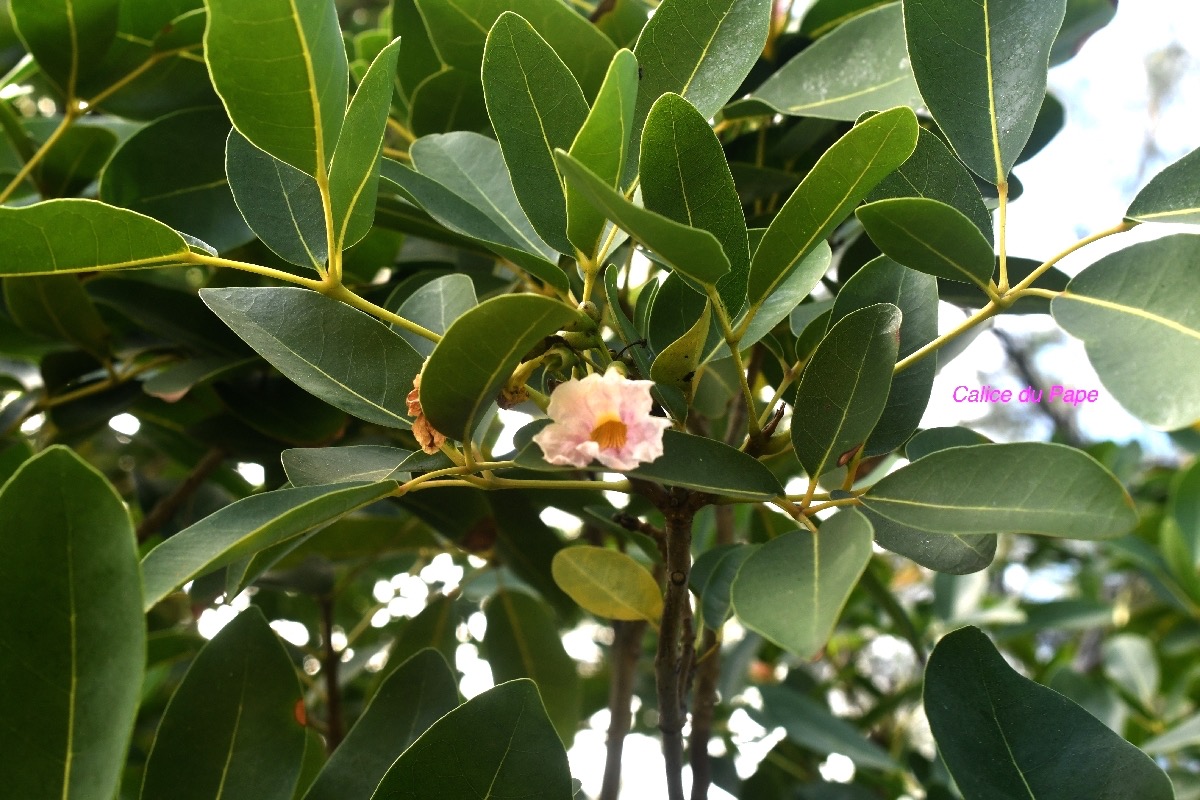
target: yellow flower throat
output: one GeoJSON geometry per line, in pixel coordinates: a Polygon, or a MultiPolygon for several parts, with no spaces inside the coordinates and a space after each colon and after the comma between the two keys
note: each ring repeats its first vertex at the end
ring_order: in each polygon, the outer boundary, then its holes
{"type": "Polygon", "coordinates": [[[605,414],[600,417],[589,438],[598,444],[603,449],[619,449],[625,445],[628,433],[627,426],[616,414],[605,414]]]}

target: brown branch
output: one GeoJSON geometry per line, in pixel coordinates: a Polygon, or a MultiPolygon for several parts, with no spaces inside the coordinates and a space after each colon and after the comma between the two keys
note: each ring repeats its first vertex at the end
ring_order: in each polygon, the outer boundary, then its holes
{"type": "Polygon", "coordinates": [[[636,681],[637,667],[642,647],[642,640],[647,626],[645,621],[613,622],[614,640],[611,653],[613,661],[609,695],[610,722],[607,735],[607,749],[604,775],[599,800],[618,800],[619,795],[624,741],[631,728],[632,721],[631,702],[636,681]]]}
{"type": "Polygon", "coordinates": [[[200,486],[220,467],[226,455],[223,449],[215,447],[208,451],[193,469],[175,488],[171,493],[161,499],[143,519],[136,530],[137,542],[142,543],[156,533],[165,525],[200,486]]]}
{"type": "Polygon", "coordinates": [[[333,645],[334,612],[334,601],[332,595],[325,595],[318,599],[321,615],[322,634],[324,646],[324,652],[322,658],[322,671],[326,688],[327,722],[326,744],[328,753],[332,754],[342,741],[344,732],[341,690],[339,680],[340,654],[333,645]]]}

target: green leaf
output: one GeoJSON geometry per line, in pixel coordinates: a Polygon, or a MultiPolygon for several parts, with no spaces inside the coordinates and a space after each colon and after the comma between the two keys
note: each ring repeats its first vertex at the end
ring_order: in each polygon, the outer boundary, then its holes
{"type": "Polygon", "coordinates": [[[373,800],[408,800],[415,797],[436,797],[442,800],[479,800],[482,791],[493,797],[520,797],[524,800],[569,800],[572,796],[570,774],[565,750],[547,717],[535,684],[527,679],[502,684],[468,701],[436,722],[392,766],[373,795],[373,800]]]}
{"type": "Polygon", "coordinates": [[[942,202],[960,211],[976,225],[987,241],[993,238],[992,217],[972,176],[938,136],[923,129],[919,133],[916,150],[896,171],[884,179],[866,197],[869,202],[901,197],[922,197],[942,202]]]}
{"type": "MultiPolygon", "coordinates": [[[[604,287],[610,315],[616,324],[616,332],[632,357],[636,366],[636,373],[633,377],[649,377],[652,362],[642,341],[644,337],[624,312],[621,306],[617,287],[618,269],[615,265],[609,265],[604,272],[604,287]]],[[[672,390],[657,386],[651,389],[655,397],[674,419],[685,419],[687,414],[687,406],[680,394],[672,390]]],[[[643,292],[649,292],[648,286],[643,292]]]]}
{"type": "Polygon", "coordinates": [[[1069,334],[1084,341],[1089,359],[1105,389],[1131,413],[1148,424],[1168,430],[1186,426],[1200,418],[1200,371],[1179,368],[1200,358],[1200,307],[1191,301],[1196,285],[1196,264],[1200,254],[1200,235],[1176,235],[1135,245],[1102,258],[1074,278],[1065,291],[1050,303],[1054,318],[1069,334]]]}
{"type": "Polygon", "coordinates": [[[1113,0],[1067,0],[1066,15],[1050,54],[1050,66],[1056,66],[1067,61],[1076,55],[1084,43],[1095,33],[1112,21],[1116,14],[1117,9],[1113,0]]]}
{"type": "Polygon", "coordinates": [[[496,681],[501,683],[520,678],[529,678],[535,682],[546,703],[546,711],[560,737],[568,746],[574,737],[581,710],[581,686],[575,663],[565,650],[557,630],[551,609],[543,603],[523,592],[502,589],[488,600],[486,608],[487,627],[486,638],[488,661],[496,681]]]}
{"type": "Polygon", "coordinates": [[[235,128],[257,148],[315,178],[324,178],[342,127],[348,97],[348,71],[346,54],[334,3],[322,0],[298,3],[293,0],[205,0],[209,15],[204,42],[210,76],[235,128]]]}
{"type": "Polygon", "coordinates": [[[14,28],[44,74],[54,81],[63,94],[76,97],[76,88],[89,71],[100,63],[117,35],[119,4],[116,0],[10,0],[9,7],[14,28]]]}
{"type": "Polygon", "coordinates": [[[411,657],[427,649],[435,649],[447,662],[455,658],[455,649],[458,645],[454,631],[460,619],[454,611],[454,599],[442,594],[431,598],[423,610],[410,620],[406,621],[395,643],[389,651],[389,666],[381,673],[385,681],[399,667],[411,657]]]}
{"type": "Polygon", "coordinates": [[[689,581],[693,591],[700,600],[699,615],[704,626],[719,631],[733,611],[731,593],[733,582],[742,564],[758,549],[758,545],[742,545],[738,544],[711,549],[698,557],[692,568],[689,581]]]}
{"type": "Polygon", "coordinates": [[[303,800],[370,800],[380,781],[394,762],[431,725],[458,706],[458,692],[455,674],[438,651],[427,649],[416,653],[387,677],[344,740],[330,758],[303,800]]]}
{"type": "Polygon", "coordinates": [[[932,453],[884,477],[862,498],[868,508],[901,524],[936,533],[969,533],[1020,532],[1089,540],[1112,538],[1127,532],[1138,522],[1131,498],[1115,478],[1087,454],[1060,444],[1030,443],[966,445],[932,453]]]}
{"type": "Polygon", "coordinates": [[[414,135],[419,136],[456,131],[476,131],[488,129],[488,120],[482,85],[477,71],[471,72],[459,69],[447,68],[426,78],[417,87],[412,96],[411,120],[410,125],[414,135]]]}
{"type": "Polygon", "coordinates": [[[915,434],[905,446],[905,456],[910,461],[914,461],[931,453],[952,447],[991,443],[988,438],[966,427],[942,427],[926,429],[915,434]]]}
{"type": "Polygon", "coordinates": [[[762,545],[744,562],[733,583],[732,598],[735,613],[744,625],[803,659],[811,659],[822,651],[833,631],[843,607],[871,558],[872,533],[870,524],[862,514],[850,508],[839,512],[822,523],[819,535],[803,529],[781,535],[762,545]]]}
{"type": "Polygon", "coordinates": [[[356,483],[281,489],[248,497],[222,509],[169,538],[144,557],[142,569],[145,586],[145,610],[149,609],[193,578],[328,523],[358,508],[385,497],[397,487],[394,482],[385,481],[377,483],[356,483]]]}
{"type": "Polygon", "coordinates": [[[736,321],[735,330],[739,329],[750,318],[739,341],[739,347],[745,349],[764,338],[781,322],[792,314],[817,285],[828,270],[832,259],[832,252],[827,242],[820,242],[766,298],[751,318],[748,313],[736,321]]]}
{"type": "Polygon", "coordinates": [[[76,124],[67,130],[49,150],[35,169],[33,174],[44,197],[67,197],[78,194],[83,194],[105,166],[117,145],[117,135],[105,128],[83,124],[76,124]]]}
{"type": "Polygon", "coordinates": [[[217,251],[226,251],[248,243],[254,237],[237,208],[226,177],[224,144],[231,126],[224,113],[217,109],[194,109],[175,113],[161,118],[141,129],[122,144],[105,168],[100,182],[99,197],[105,202],[145,214],[211,244],[217,251]],[[187,169],[180,169],[180,153],[187,153],[187,169]]]}
{"type": "Polygon", "coordinates": [[[95,200],[79,199],[57,199],[17,208],[0,208],[0,248],[6,255],[0,275],[34,275],[167,265],[186,260],[190,253],[188,246],[177,232],[155,220],[135,212],[109,206],[95,200]]]}
{"type": "Polygon", "coordinates": [[[300,772],[305,750],[305,727],[296,716],[304,710],[301,689],[291,658],[256,607],[238,614],[196,656],[164,713],[147,760],[141,792],[142,800],[170,797],[185,800],[229,800],[252,797],[264,800],[291,800],[300,772]]]}
{"type": "Polygon", "coordinates": [[[998,185],[1004,182],[1030,136],[1046,92],[1047,72],[1051,47],[1064,19],[1067,0],[1046,0],[1032,4],[1023,0],[986,0],[948,6],[941,0],[904,0],[903,7],[908,48],[917,84],[929,110],[961,160],[980,177],[998,185]]]}
{"type": "Polygon", "coordinates": [[[914,113],[908,108],[896,108],[873,116],[853,128],[824,153],[772,221],[753,256],[749,278],[748,295],[752,307],[761,304],[788,276],[798,263],[836,228],[871,189],[909,157],[915,149],[919,130],[914,113]]]}
{"type": "Polygon", "coordinates": [[[483,85],[489,114],[512,178],[515,192],[534,227],[544,240],[564,254],[572,254],[574,250],[567,237],[567,212],[561,177],[555,161],[555,149],[568,149],[588,117],[588,105],[574,77],[553,49],[521,16],[505,11],[490,30],[484,52],[483,85]]]}
{"type": "Polygon", "coordinates": [[[283,451],[281,455],[282,464],[289,481],[294,487],[317,486],[340,483],[366,481],[380,481],[388,479],[407,458],[412,455],[412,451],[378,445],[356,445],[341,447],[297,448],[283,451]]]}
{"type": "Polygon", "coordinates": [[[145,658],[145,624],[140,607],[140,587],[133,530],[125,504],[101,474],[65,447],[55,446],[24,462],[0,490],[0,645],[0,679],[7,688],[5,706],[6,724],[0,728],[0,771],[5,777],[5,792],[14,798],[67,797],[77,800],[112,800],[120,779],[139,702],[145,658]]]}
{"type": "MultiPolygon", "coordinates": [[[[440,335],[445,333],[453,322],[478,304],[473,283],[469,277],[461,274],[452,274],[439,277],[421,287],[403,302],[397,313],[402,317],[440,335]]],[[[428,357],[434,349],[434,342],[393,326],[394,330],[412,346],[422,357],[428,357]]]]}
{"type": "Polygon", "coordinates": [[[1160,755],[1173,753],[1186,748],[1193,748],[1200,743],[1200,713],[1193,715],[1164,733],[1158,735],[1144,742],[1140,748],[1149,755],[1160,755]]]}
{"type": "Polygon", "coordinates": [[[818,39],[852,19],[874,8],[889,4],[893,0],[815,0],[805,12],[801,21],[800,32],[811,39],[818,39]]]}
{"type": "Polygon", "coordinates": [[[374,318],[316,292],[292,287],[238,287],[201,290],[201,298],[230,328],[289,379],[322,400],[364,420],[389,427],[410,427],[406,398],[422,365],[422,359],[404,340],[374,318]]]}
{"type": "Polygon", "coordinates": [[[924,106],[908,61],[901,4],[894,2],[856,16],[802,51],[774,73],[743,102],[747,104],[765,104],[772,112],[808,117],[853,121],[866,112],[906,106],[915,110],[924,106]]]}
{"type": "Polygon", "coordinates": [[[98,357],[105,357],[109,352],[111,333],[78,278],[72,275],[46,275],[4,279],[4,300],[13,322],[23,329],[55,340],[72,343],[98,357]]]}
{"type": "Polygon", "coordinates": [[[617,224],[649,248],[674,270],[705,286],[714,286],[730,269],[730,263],[717,239],[708,231],[690,227],[635,205],[568,154],[560,150],[556,154],[557,162],[567,183],[617,224]]]}
{"type": "Polygon", "coordinates": [[[982,288],[987,287],[995,267],[995,257],[992,247],[974,223],[958,210],[937,200],[915,197],[903,197],[872,202],[858,209],[856,215],[873,241],[886,255],[904,266],[944,279],[973,283],[982,288]]]}
{"type": "Polygon", "coordinates": [[[672,387],[682,393],[686,402],[690,403],[698,370],[703,361],[713,313],[711,309],[711,303],[707,303],[695,324],[679,338],[661,350],[652,363],[649,376],[656,383],[672,387]]]}
{"type": "Polygon", "coordinates": [[[897,307],[888,303],[880,303],[850,313],[833,325],[809,360],[800,379],[794,404],[791,435],[797,457],[811,480],[815,481],[828,470],[844,465],[864,444],[878,422],[887,402],[899,342],[902,315],[897,307]]]}
{"type": "MultiPolygon", "coordinates": [[[[935,339],[938,333],[938,296],[936,279],[904,267],[885,257],[878,257],[860,268],[844,285],[838,294],[830,318],[831,326],[853,311],[879,303],[888,303],[899,308],[902,314],[897,360],[907,357],[935,339]]],[[[886,405],[865,446],[864,455],[871,456],[888,453],[902,445],[917,428],[928,404],[936,372],[936,358],[926,358],[893,377],[886,405]]]]}
{"type": "Polygon", "coordinates": [[[391,5],[392,15],[391,36],[402,38],[404,43],[399,54],[397,69],[398,89],[405,106],[411,105],[414,93],[420,83],[439,71],[442,67],[442,63],[429,35],[416,0],[393,0],[391,5]]]}
{"type": "Polygon", "coordinates": [[[558,586],[585,610],[600,617],[619,620],[645,620],[656,624],[663,611],[662,591],[651,573],[625,553],[600,547],[582,545],[565,548],[555,555],[552,564],[553,577],[558,586]]]}
{"type": "Polygon", "coordinates": [[[897,763],[878,745],[869,739],[853,724],[833,714],[822,704],[786,685],[765,685],[759,687],[763,700],[763,710],[753,716],[769,730],[782,726],[790,739],[802,747],[820,754],[840,753],[852,759],[858,767],[891,772],[898,769],[897,763]]]}
{"type": "MultiPolygon", "coordinates": [[[[638,69],[636,60],[629,50],[621,50],[614,57],[594,104],[570,147],[570,155],[613,188],[618,186],[627,158],[638,85],[638,69]]],[[[599,250],[606,223],[605,217],[571,185],[566,185],[567,237],[586,259],[595,260],[604,255],[599,250]]]]}
{"type": "Polygon", "coordinates": [[[1149,758],[1070,700],[1016,673],[979,629],[967,626],[943,637],[931,655],[926,671],[924,705],[942,757],[966,800],[1007,797],[1053,800],[1174,800],[1170,781],[1149,758]]]}
{"type": "Polygon", "coordinates": [[[1102,651],[1104,670],[1110,680],[1147,709],[1153,709],[1160,690],[1160,670],[1153,646],[1145,637],[1129,632],[1108,637],[1102,644],[1102,651]]]}
{"type": "Polygon", "coordinates": [[[668,93],[659,98],[647,116],[642,137],[640,164],[643,198],[647,209],[692,228],[709,231],[717,239],[730,263],[730,270],[717,281],[717,291],[730,315],[736,315],[744,305],[746,283],[750,266],[748,236],[742,208],[722,146],[708,122],[689,102],[676,94],[668,93]]]}
{"type": "Polygon", "coordinates": [[[1143,222],[1159,222],[1200,224],[1200,149],[1193,151],[1160,172],[1137,195],[1126,213],[1126,217],[1143,222]]]}
{"type": "Polygon", "coordinates": [[[477,306],[461,316],[451,325],[430,356],[422,374],[420,398],[425,415],[435,429],[461,441],[468,441],[485,412],[523,357],[538,341],[554,333],[579,316],[575,310],[559,301],[538,295],[522,294],[496,297],[477,306]]]}
{"type": "Polygon", "coordinates": [[[361,81],[348,108],[329,171],[329,187],[334,229],[333,246],[338,250],[343,250],[362,240],[373,224],[386,122],[391,108],[396,63],[400,42],[397,38],[380,52],[361,81]]]}
{"type": "Polygon", "coordinates": [[[877,545],[934,571],[954,575],[970,574],[983,570],[994,561],[999,539],[996,534],[954,534],[932,533],[903,525],[876,513],[869,508],[862,508],[862,512],[871,523],[877,545]]]}

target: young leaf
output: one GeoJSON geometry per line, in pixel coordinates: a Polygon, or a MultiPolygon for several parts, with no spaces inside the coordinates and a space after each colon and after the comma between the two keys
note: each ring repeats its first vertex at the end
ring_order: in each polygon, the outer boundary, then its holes
{"type": "Polygon", "coordinates": [[[781,535],[761,546],[743,563],[733,583],[732,600],[736,615],[743,624],[803,659],[811,659],[821,652],[833,631],[843,607],[871,558],[872,531],[870,524],[861,513],[852,509],[839,512],[821,524],[819,535],[803,529],[781,535]]]}
{"type": "Polygon", "coordinates": [[[87,76],[88,71],[99,64],[111,46],[118,31],[119,4],[114,0],[10,0],[11,24],[43,73],[56,83],[62,94],[75,98],[78,84],[87,76]]]}
{"type": "Polygon", "coordinates": [[[862,498],[867,507],[901,524],[936,533],[969,533],[1022,532],[1089,540],[1111,538],[1127,532],[1138,520],[1132,501],[1116,478],[1087,454],[1062,445],[1035,442],[1027,443],[971,445],[934,452],[884,477],[862,498]]]}
{"type": "Polygon", "coordinates": [[[265,800],[291,800],[300,773],[305,747],[305,728],[298,714],[304,711],[301,690],[292,661],[259,609],[251,607],[234,618],[197,655],[164,713],[147,760],[140,798],[146,800],[170,797],[184,800],[249,797],[265,800]]]}
{"type": "Polygon", "coordinates": [[[979,629],[967,626],[947,635],[937,644],[926,668],[924,704],[940,753],[966,800],[982,800],[999,797],[1058,798],[1065,800],[1174,800],[1170,779],[1147,756],[1067,698],[1016,673],[979,629]]]}
{"type": "Polygon", "coordinates": [[[1137,195],[1126,213],[1126,217],[1143,222],[1159,222],[1200,224],[1200,149],[1193,151],[1160,172],[1137,195]]]}
{"type": "Polygon", "coordinates": [[[293,0],[206,0],[209,16],[204,42],[205,54],[212,80],[236,129],[259,149],[315,178],[324,178],[340,133],[346,111],[348,91],[347,59],[334,3],[326,0],[297,3],[293,0]]]}
{"type": "Polygon", "coordinates": [[[1089,360],[1111,395],[1134,415],[1153,426],[1169,430],[1188,425],[1200,418],[1200,370],[1180,369],[1180,365],[1195,363],[1200,356],[1200,307],[1191,301],[1195,290],[1195,268],[1200,252],[1200,235],[1177,235],[1134,245],[1103,258],[1072,279],[1066,290],[1050,303],[1054,318],[1069,334],[1085,341],[1089,360]]]}
{"type": "Polygon", "coordinates": [[[940,0],[903,0],[906,38],[917,84],[929,110],[962,161],[981,178],[997,185],[1004,182],[1030,136],[1045,94],[1050,50],[1065,16],[1066,0],[1044,0],[1032,4],[1023,0],[986,0],[948,5],[940,0]]]}
{"type": "Polygon", "coordinates": [[[388,769],[420,735],[438,720],[458,707],[458,692],[455,673],[436,650],[426,649],[415,654],[388,675],[342,743],[330,758],[306,794],[303,800],[369,800],[388,769]]]}
{"type": "Polygon", "coordinates": [[[575,310],[557,300],[530,294],[498,296],[477,306],[461,316],[449,328],[430,356],[422,374],[420,398],[425,415],[434,428],[452,438],[468,441],[486,410],[522,359],[539,340],[560,330],[579,315],[575,310]]]}
{"type": "Polygon", "coordinates": [[[56,199],[21,207],[0,207],[0,250],[7,255],[0,267],[0,276],[34,275],[168,265],[186,260],[191,251],[180,234],[154,219],[132,211],[112,207],[98,201],[83,199],[56,199]]]}
{"type": "Polygon", "coordinates": [[[574,250],[567,237],[566,203],[560,173],[553,154],[556,148],[569,148],[588,116],[588,105],[576,80],[553,49],[526,20],[512,12],[504,12],[490,30],[484,52],[483,82],[488,111],[512,178],[517,196],[535,228],[544,240],[564,254],[572,254],[574,250]]]}
{"type": "Polygon", "coordinates": [[[625,553],[594,546],[566,547],[555,555],[552,564],[552,574],[559,587],[584,609],[600,617],[619,620],[645,620],[656,623],[661,615],[663,606],[662,590],[649,572],[625,553]]]}
{"type": "Polygon", "coordinates": [[[366,236],[373,223],[386,121],[390,110],[400,40],[396,39],[380,52],[359,84],[345,116],[344,123],[333,154],[329,174],[329,187],[334,229],[333,245],[338,251],[348,248],[366,236]]]}
{"type": "MultiPolygon", "coordinates": [[[[478,304],[473,283],[467,275],[452,274],[440,277],[422,286],[403,302],[397,313],[402,317],[418,324],[435,333],[444,334],[453,322],[478,304]]],[[[421,356],[428,357],[434,349],[434,343],[409,331],[393,327],[421,356]]]]}
{"type": "Polygon", "coordinates": [[[110,800],[117,790],[140,697],[145,657],[145,624],[140,607],[141,592],[132,524],[121,498],[98,472],[65,447],[55,446],[24,462],[0,490],[0,652],[0,679],[6,687],[5,725],[0,726],[0,771],[4,776],[5,792],[14,798],[67,797],[80,800],[110,800]]]}
{"type": "Polygon", "coordinates": [[[437,721],[392,765],[375,792],[371,800],[407,800],[414,797],[435,797],[445,800],[479,800],[482,790],[494,797],[520,797],[526,800],[570,800],[572,794],[570,773],[565,750],[544,709],[536,685],[527,679],[506,682],[477,696],[437,721]]]}
{"type": "Polygon", "coordinates": [[[694,383],[698,370],[702,363],[713,314],[710,303],[706,303],[703,310],[695,324],[679,338],[661,350],[652,363],[650,373],[650,378],[657,383],[672,387],[683,393],[686,402],[690,402],[694,387],[694,383]]]}
{"type": "Polygon", "coordinates": [[[319,486],[338,483],[386,480],[414,453],[399,448],[376,445],[355,445],[342,447],[297,448],[283,451],[281,455],[282,464],[289,481],[294,487],[319,486]]]}
{"type": "Polygon", "coordinates": [[[369,422],[390,427],[408,428],[411,424],[405,400],[422,365],[422,358],[401,338],[382,323],[342,303],[306,289],[287,287],[237,287],[201,290],[201,298],[236,333],[283,374],[321,400],[369,422]]]}
{"type": "Polygon", "coordinates": [[[900,337],[901,313],[897,307],[888,303],[880,303],[853,312],[833,325],[806,365],[797,390],[792,420],[791,435],[797,458],[813,482],[830,469],[843,465],[864,444],[878,422],[886,404],[900,337]]]}
{"type": "Polygon", "coordinates": [[[877,183],[907,160],[916,147],[918,131],[915,114],[908,108],[896,108],[873,116],[853,128],[823,155],[786,202],[769,226],[753,256],[748,285],[748,297],[752,307],[760,305],[791,272],[800,261],[834,230],[877,183]]]}
{"type": "Polygon", "coordinates": [[[858,208],[856,215],[873,241],[888,256],[897,262],[918,271],[944,279],[974,283],[981,288],[987,287],[995,267],[995,257],[992,247],[973,222],[956,209],[937,200],[915,197],[905,197],[877,201],[858,208]]]}
{"type": "Polygon", "coordinates": [[[396,488],[395,482],[384,481],[377,483],[346,483],[322,486],[283,489],[247,497],[220,510],[171,537],[148,553],[142,561],[142,571],[145,584],[145,610],[149,609],[193,578],[328,523],[358,508],[385,497],[396,488]]]}

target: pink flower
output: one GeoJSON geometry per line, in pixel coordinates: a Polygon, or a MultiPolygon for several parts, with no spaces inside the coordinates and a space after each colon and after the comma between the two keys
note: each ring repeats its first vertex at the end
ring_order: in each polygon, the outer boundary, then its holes
{"type": "Polygon", "coordinates": [[[581,380],[570,380],[558,386],[551,395],[548,412],[553,422],[533,437],[549,463],[585,467],[597,460],[605,466],[618,471],[630,470],[642,463],[654,461],[663,454],[663,431],[672,425],[669,419],[652,416],[651,381],[628,380],[613,369],[603,375],[593,374],[581,380]]]}

